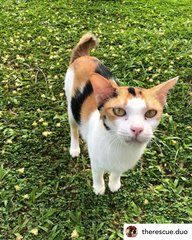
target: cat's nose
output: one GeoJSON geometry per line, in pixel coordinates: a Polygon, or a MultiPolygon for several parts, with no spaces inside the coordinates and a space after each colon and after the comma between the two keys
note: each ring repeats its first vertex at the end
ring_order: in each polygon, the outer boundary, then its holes
{"type": "Polygon", "coordinates": [[[142,127],[132,127],[131,130],[135,135],[139,135],[142,131],[143,133],[144,128],[142,127]]]}

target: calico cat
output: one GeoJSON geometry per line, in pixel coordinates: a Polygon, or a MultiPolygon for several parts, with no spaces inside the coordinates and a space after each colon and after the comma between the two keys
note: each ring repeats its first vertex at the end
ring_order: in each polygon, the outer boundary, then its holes
{"type": "Polygon", "coordinates": [[[65,77],[65,89],[68,105],[68,118],[70,126],[71,139],[70,148],[70,156],[75,157],[80,155],[79,140],[79,129],[83,139],[86,141],[91,162],[94,192],[97,194],[104,194],[105,190],[105,186],[103,176],[105,172],[109,172],[109,189],[113,192],[118,191],[121,185],[120,178],[122,173],[134,167],[142,155],[148,143],[153,136],[153,133],[159,123],[169,90],[174,87],[179,77],[177,77],[149,89],[143,89],[135,87],[123,86],[119,86],[116,82],[110,71],[95,57],[89,55],[90,50],[97,47],[98,42],[94,35],[88,33],[83,36],[73,50],[71,55],[70,64],[65,77]]]}

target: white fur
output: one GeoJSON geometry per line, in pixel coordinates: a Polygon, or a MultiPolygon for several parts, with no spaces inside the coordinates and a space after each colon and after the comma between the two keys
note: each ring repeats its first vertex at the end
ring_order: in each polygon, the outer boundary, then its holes
{"type": "MultiPolygon", "coordinates": [[[[125,109],[127,114],[123,117],[119,117],[116,121],[112,122],[107,121],[106,123],[110,128],[109,132],[104,126],[99,111],[95,109],[87,123],[81,124],[80,131],[83,138],[87,143],[91,164],[93,179],[93,186],[95,194],[104,194],[105,190],[103,175],[106,171],[110,173],[109,180],[109,187],[112,192],[116,191],[121,187],[120,178],[122,173],[134,167],[142,155],[150,139],[152,138],[154,130],[158,124],[158,122],[155,118],[146,120],[144,115],[147,110],[145,102],[139,98],[133,98],[127,102],[125,109]],[[143,127],[143,132],[136,137],[131,129],[135,127],[143,127]]],[[[65,81],[65,89],[67,97],[69,109],[68,110],[70,126],[76,126],[71,112],[70,105],[71,96],[70,96],[72,88],[74,74],[72,69],[68,69],[65,81]]],[[[71,140],[70,153],[72,157],[79,155],[80,151],[79,146],[79,142],[73,133],[71,128],[71,140]]]]}
{"type": "Polygon", "coordinates": [[[147,142],[140,143],[136,143],[132,142],[128,143],[119,139],[115,132],[116,131],[107,131],[104,127],[102,121],[101,121],[99,112],[96,110],[92,115],[89,121],[89,126],[88,124],[89,131],[86,137],[82,131],[82,134],[87,142],[88,146],[89,155],[91,160],[91,164],[93,177],[93,184],[94,190],[96,194],[103,194],[105,190],[103,178],[103,173],[107,172],[111,173],[109,180],[109,187],[112,192],[117,191],[121,186],[120,182],[120,178],[121,174],[129,169],[133,168],[142,155],[147,144],[147,142]]]}
{"type": "Polygon", "coordinates": [[[70,125],[71,138],[70,149],[70,155],[73,157],[78,157],[80,153],[79,140],[78,126],[77,126],[72,114],[70,106],[71,98],[71,94],[73,86],[74,74],[74,73],[73,69],[69,68],[68,69],[65,78],[65,84],[64,89],[66,94],[68,105],[68,118],[70,125]]]}
{"type": "Polygon", "coordinates": [[[66,73],[64,85],[64,88],[66,95],[68,103],[70,102],[71,98],[71,93],[73,85],[74,76],[74,72],[72,68],[68,68],[67,72],[66,73]]]}

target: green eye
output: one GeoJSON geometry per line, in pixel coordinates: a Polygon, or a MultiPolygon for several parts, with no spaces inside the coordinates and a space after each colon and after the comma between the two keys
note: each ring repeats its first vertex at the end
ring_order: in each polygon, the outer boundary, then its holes
{"type": "Polygon", "coordinates": [[[153,109],[150,109],[152,110],[148,110],[145,114],[145,117],[148,118],[153,118],[157,113],[157,111],[153,109]]]}
{"type": "Polygon", "coordinates": [[[120,116],[121,117],[126,115],[126,111],[122,108],[116,107],[117,108],[113,108],[113,112],[116,116],[120,116]]]}

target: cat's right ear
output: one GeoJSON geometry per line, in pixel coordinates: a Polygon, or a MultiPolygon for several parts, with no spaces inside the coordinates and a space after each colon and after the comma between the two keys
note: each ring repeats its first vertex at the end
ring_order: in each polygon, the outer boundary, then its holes
{"type": "Polygon", "coordinates": [[[103,105],[106,100],[112,96],[113,96],[117,89],[116,84],[115,84],[110,80],[107,79],[103,77],[99,74],[94,73],[94,74],[91,75],[90,79],[93,89],[96,101],[98,106],[99,106],[103,105]]]}

